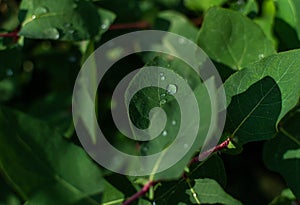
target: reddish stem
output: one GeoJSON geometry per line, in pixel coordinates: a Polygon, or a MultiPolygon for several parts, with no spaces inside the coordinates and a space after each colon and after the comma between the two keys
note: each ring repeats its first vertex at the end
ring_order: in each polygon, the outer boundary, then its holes
{"type": "Polygon", "coordinates": [[[17,42],[19,37],[18,33],[19,31],[19,27],[17,28],[12,32],[8,33],[0,33],[0,37],[6,37],[13,38],[13,42],[17,42]]]}
{"type": "MultiPolygon", "coordinates": [[[[214,152],[222,150],[228,147],[228,146],[230,142],[231,138],[229,138],[225,140],[225,141],[218,145],[200,154],[199,157],[196,157],[191,160],[189,164],[189,165],[200,161],[198,160],[208,156],[210,154],[214,152]]],[[[142,196],[149,191],[149,189],[157,183],[159,182],[157,181],[149,181],[149,182],[145,184],[141,190],[133,195],[125,201],[122,205],[128,205],[142,196]]],[[[186,178],[187,178],[186,174],[184,172],[183,177],[186,178]]]]}
{"type": "Polygon", "coordinates": [[[145,29],[150,28],[150,23],[145,21],[138,21],[140,22],[124,23],[116,24],[112,24],[109,29],[109,30],[113,30],[130,29],[145,29]]]}
{"type": "Polygon", "coordinates": [[[124,202],[123,203],[122,205],[128,205],[137,199],[142,196],[149,191],[149,189],[157,183],[159,182],[157,181],[150,181],[146,183],[141,190],[133,195],[124,202]]]}
{"type": "Polygon", "coordinates": [[[218,151],[222,150],[228,147],[228,146],[230,142],[231,138],[227,138],[225,141],[218,145],[202,153],[198,156],[193,158],[190,162],[189,165],[193,163],[199,162],[200,160],[205,158],[212,153],[218,151]]]}

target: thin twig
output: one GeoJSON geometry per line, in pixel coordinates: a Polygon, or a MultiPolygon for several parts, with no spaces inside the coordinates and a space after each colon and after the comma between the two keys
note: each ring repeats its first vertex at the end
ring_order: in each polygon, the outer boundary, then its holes
{"type": "MultiPolygon", "coordinates": [[[[193,163],[199,162],[199,159],[203,158],[214,152],[222,150],[228,147],[231,138],[229,138],[225,140],[225,141],[218,145],[200,154],[200,156],[198,157],[193,158],[190,162],[189,165],[193,163]]],[[[141,190],[133,195],[125,201],[122,205],[128,205],[142,196],[148,192],[151,187],[158,183],[158,181],[149,181],[149,182],[145,184],[141,190]]],[[[183,177],[183,178],[187,178],[186,174],[184,172],[183,177]]]]}
{"type": "Polygon", "coordinates": [[[149,22],[143,21],[138,21],[140,22],[124,23],[116,24],[112,24],[109,29],[109,30],[113,30],[130,29],[146,29],[151,27],[149,26],[151,26],[149,22]]]}
{"type": "Polygon", "coordinates": [[[142,196],[149,191],[149,189],[157,183],[159,182],[157,181],[150,181],[146,183],[141,190],[133,195],[124,202],[123,203],[122,205],[128,205],[142,196]]]}
{"type": "Polygon", "coordinates": [[[198,162],[203,159],[204,159],[209,155],[214,152],[216,152],[224,149],[227,148],[230,142],[231,138],[227,138],[225,141],[218,145],[202,153],[198,156],[193,158],[190,162],[189,165],[192,165],[190,164],[198,162]]]}

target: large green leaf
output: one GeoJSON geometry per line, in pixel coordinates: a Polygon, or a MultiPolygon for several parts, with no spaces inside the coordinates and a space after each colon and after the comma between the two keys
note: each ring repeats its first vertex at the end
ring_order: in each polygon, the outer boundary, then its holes
{"type": "Polygon", "coordinates": [[[272,138],[276,132],[276,123],[279,114],[281,110],[281,96],[279,87],[273,79],[269,77],[266,77],[252,85],[244,92],[233,97],[229,106],[228,105],[227,114],[226,130],[230,132],[235,141],[241,145],[251,141],[263,140],[272,138]]]}
{"type": "MultiPolygon", "coordinates": [[[[209,95],[203,83],[200,83],[196,73],[186,64],[179,60],[161,56],[150,62],[147,66],[163,67],[170,70],[170,74],[161,73],[157,70],[155,74],[158,78],[157,87],[150,87],[142,89],[131,99],[129,98],[131,90],[143,84],[152,84],[151,74],[148,67],[141,69],[134,78],[129,86],[125,95],[128,102],[130,101],[129,112],[131,119],[135,126],[141,129],[145,129],[152,125],[147,132],[151,136],[160,131],[161,127],[165,123],[163,130],[159,133],[157,138],[143,143],[141,149],[143,155],[148,155],[158,153],[158,158],[155,162],[151,160],[142,162],[148,166],[153,167],[153,179],[173,179],[179,177],[192,156],[203,145],[204,139],[207,135],[212,115],[212,107],[209,95]],[[173,167],[159,173],[155,173],[155,171],[166,164],[165,157],[169,155],[173,142],[179,139],[181,146],[180,151],[187,150],[184,156],[173,156],[179,160],[173,167]],[[183,79],[188,79],[197,103],[195,110],[189,108],[194,106],[193,102],[186,100],[191,98],[188,92],[183,92],[186,88],[187,82],[183,79]],[[156,112],[149,117],[150,109],[158,107],[165,111],[167,118],[166,122],[164,122],[160,112],[156,112]],[[188,140],[183,136],[190,137],[190,133],[194,133],[196,127],[199,127],[197,137],[192,145],[187,144],[188,140]],[[170,85],[176,89],[178,97],[184,102],[179,102],[169,93],[168,88],[170,85]],[[200,117],[201,125],[197,124],[197,120],[192,119],[200,117]],[[184,135],[178,138],[179,132],[184,135]],[[197,116],[197,107],[199,110],[199,116],[197,116]],[[189,119],[182,116],[189,116],[189,119]],[[183,123],[184,119],[189,120],[183,123]],[[164,87],[158,89],[159,86],[164,87]],[[190,113],[182,113],[188,111],[190,113]]],[[[133,134],[137,135],[139,134],[133,131],[133,134]]]]}
{"type": "Polygon", "coordinates": [[[97,9],[90,1],[78,0],[66,0],[59,3],[51,0],[30,0],[26,1],[22,1],[20,8],[20,17],[22,22],[22,27],[19,34],[27,38],[63,40],[77,41],[80,40],[90,39],[108,29],[115,17],[111,12],[101,9],[97,9]]]}
{"type": "Polygon", "coordinates": [[[197,42],[200,47],[214,60],[230,67],[235,70],[239,70],[253,62],[257,61],[263,57],[276,53],[272,43],[265,35],[259,26],[240,13],[232,10],[214,7],[208,10],[204,18],[204,21],[199,33],[197,42]]]}
{"type": "Polygon", "coordinates": [[[91,196],[95,194],[100,194],[103,189],[103,181],[101,173],[99,169],[88,157],[82,149],[65,140],[56,131],[49,127],[44,123],[19,112],[13,111],[1,107],[0,114],[0,170],[16,191],[21,195],[28,205],[39,204],[51,205],[54,204],[73,204],[81,200],[83,204],[99,204],[91,196]]]}
{"type": "Polygon", "coordinates": [[[280,131],[275,138],[270,141],[266,142],[264,149],[264,160],[268,167],[273,170],[282,174],[288,185],[295,194],[296,198],[300,198],[300,177],[299,173],[300,169],[300,129],[299,127],[300,113],[296,111],[293,116],[286,121],[283,126],[285,128],[280,128],[280,131]]]}
{"type": "Polygon", "coordinates": [[[279,116],[277,122],[290,110],[297,104],[299,98],[300,92],[300,71],[299,67],[300,63],[300,50],[294,50],[292,51],[284,52],[270,56],[232,75],[225,83],[225,87],[227,99],[227,103],[229,104],[232,97],[245,91],[253,84],[258,81],[267,76],[272,77],[278,85],[281,93],[282,108],[279,116]]]}
{"type": "Polygon", "coordinates": [[[242,205],[242,203],[231,196],[224,191],[223,189],[215,180],[206,178],[204,179],[199,179],[195,180],[195,184],[193,187],[193,191],[191,190],[187,190],[186,193],[191,196],[190,197],[192,203],[195,204],[214,204],[235,205],[242,205]],[[201,203],[196,203],[197,201],[201,203]]]}

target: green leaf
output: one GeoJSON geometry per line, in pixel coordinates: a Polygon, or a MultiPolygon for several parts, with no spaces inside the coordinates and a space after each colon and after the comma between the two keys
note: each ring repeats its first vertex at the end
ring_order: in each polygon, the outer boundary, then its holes
{"type": "Polygon", "coordinates": [[[282,191],[281,194],[274,199],[272,201],[269,205],[289,205],[293,204],[296,199],[291,190],[290,189],[286,189],[282,191]]]}
{"type": "Polygon", "coordinates": [[[265,0],[264,2],[263,0],[262,7],[261,16],[254,19],[254,22],[258,24],[261,28],[267,37],[272,41],[274,45],[277,45],[277,40],[274,35],[274,22],[276,11],[275,4],[273,0],[265,0]]]}
{"type": "MultiPolygon", "coordinates": [[[[129,114],[132,121],[135,126],[141,129],[145,129],[149,127],[148,134],[153,137],[158,133],[158,137],[149,141],[142,143],[141,150],[142,155],[149,155],[159,153],[159,159],[155,160],[143,161],[146,165],[153,168],[153,174],[150,179],[173,179],[179,177],[183,172],[184,168],[195,153],[203,144],[204,137],[207,135],[212,115],[212,107],[207,89],[205,87],[196,76],[199,76],[185,63],[178,60],[162,56],[155,59],[146,66],[164,67],[170,70],[169,75],[156,71],[152,71],[158,76],[157,87],[161,86],[165,88],[150,87],[139,90],[130,100],[128,97],[133,88],[136,88],[143,84],[152,85],[148,67],[141,69],[132,80],[126,91],[125,98],[129,105],[129,114]],[[181,135],[181,142],[182,150],[189,148],[184,156],[178,156],[174,155],[174,159],[180,160],[174,166],[160,173],[156,173],[156,170],[165,165],[165,158],[171,149],[172,145],[171,143],[179,137],[177,136],[179,132],[185,136],[189,136],[193,134],[195,127],[198,127],[197,120],[192,120],[198,117],[195,110],[189,108],[198,106],[201,124],[199,128],[197,136],[192,145],[188,146],[188,140],[181,135]],[[189,79],[190,86],[193,90],[197,105],[186,99],[191,99],[187,92],[182,92],[186,89],[187,83],[184,79],[189,79]],[[178,92],[175,94],[184,102],[177,102],[173,96],[167,92],[169,85],[176,85],[178,92]],[[165,123],[162,116],[158,111],[153,113],[149,118],[149,111],[155,107],[163,109],[167,118],[165,123]],[[190,116],[188,120],[184,117],[182,113],[187,111],[190,113],[184,113],[185,116],[190,116]],[[162,126],[162,132],[159,131],[162,126]],[[186,119],[184,123],[182,119],[186,119]]],[[[135,136],[139,135],[135,132],[132,132],[135,136]]],[[[216,89],[214,86],[210,89],[216,89]]]]}
{"type": "Polygon", "coordinates": [[[252,16],[257,14],[258,12],[258,3],[254,0],[249,0],[247,1],[239,1],[233,2],[230,6],[231,9],[238,11],[244,15],[247,16],[252,16]]]}
{"type": "Polygon", "coordinates": [[[183,15],[177,12],[173,11],[163,11],[158,14],[158,19],[157,19],[155,24],[155,28],[159,30],[163,30],[178,34],[179,35],[183,36],[193,41],[195,41],[197,36],[198,29],[183,15]]]}
{"type": "Polygon", "coordinates": [[[193,187],[195,194],[190,190],[187,190],[186,193],[191,196],[190,197],[191,202],[195,204],[196,202],[195,197],[202,204],[214,204],[235,205],[242,205],[242,203],[231,196],[224,191],[223,189],[215,180],[206,178],[204,179],[197,179],[195,180],[195,184],[193,187]]]}
{"type": "Polygon", "coordinates": [[[230,67],[235,70],[239,70],[251,63],[255,62],[264,57],[275,53],[275,49],[272,43],[265,35],[259,26],[243,15],[241,13],[227,9],[219,8],[215,7],[208,10],[204,18],[203,24],[200,30],[197,41],[199,46],[214,60],[230,67]]]}
{"type": "Polygon", "coordinates": [[[105,187],[103,192],[102,201],[102,205],[107,205],[120,204],[124,199],[125,198],[123,193],[117,189],[118,188],[114,186],[107,182],[106,181],[104,185],[105,187]]]}
{"type": "Polygon", "coordinates": [[[22,27],[19,34],[28,38],[61,40],[76,41],[90,39],[107,30],[114,19],[114,14],[108,11],[101,9],[97,9],[90,1],[78,0],[66,0],[58,4],[59,3],[49,0],[29,0],[27,1],[22,1],[20,8],[20,16],[22,23],[22,27]]]}
{"type": "MultiPolygon", "coordinates": [[[[179,204],[185,202],[185,204],[190,204],[189,196],[185,192],[189,187],[185,180],[182,177],[180,180],[176,181],[161,182],[155,190],[155,200],[156,204],[179,204]]],[[[202,178],[209,178],[213,179],[221,184],[221,186],[225,187],[226,181],[226,175],[223,163],[220,157],[214,155],[203,163],[194,163],[190,168],[190,172],[186,173],[191,180],[202,178]]]]}
{"type": "Polygon", "coordinates": [[[299,67],[300,63],[300,50],[294,50],[292,51],[284,52],[267,57],[256,63],[232,75],[225,83],[225,87],[227,99],[227,103],[229,104],[232,97],[236,95],[246,91],[251,85],[267,76],[272,77],[275,81],[279,88],[281,93],[282,108],[279,116],[277,122],[278,123],[283,116],[297,104],[299,98],[300,92],[300,71],[299,67]]]}
{"type": "Polygon", "coordinates": [[[195,163],[190,166],[190,173],[189,177],[192,179],[207,178],[213,179],[219,183],[222,187],[225,187],[227,182],[227,178],[225,169],[223,161],[218,155],[213,155],[207,160],[206,160],[204,164],[195,163]]]}
{"type": "Polygon", "coordinates": [[[276,0],[275,3],[276,9],[277,7],[276,16],[277,18],[285,22],[286,23],[296,31],[298,35],[298,39],[300,39],[300,26],[299,28],[300,20],[300,1],[296,0],[276,0]]]}
{"type": "Polygon", "coordinates": [[[103,189],[103,180],[99,169],[89,158],[82,149],[63,139],[56,131],[49,127],[44,123],[28,116],[22,113],[1,108],[0,113],[0,170],[16,191],[27,201],[25,205],[38,204],[52,205],[58,202],[61,204],[73,204],[80,200],[86,204],[97,204],[99,203],[89,196],[96,194],[100,194],[103,189]],[[13,125],[14,129],[10,129],[13,125]]]}
{"type": "Polygon", "coordinates": [[[272,138],[276,132],[276,122],[278,118],[279,114],[281,110],[281,96],[279,87],[273,79],[269,77],[266,77],[252,85],[244,92],[237,95],[233,97],[229,106],[227,110],[227,118],[226,127],[227,131],[231,132],[233,137],[234,141],[242,145],[248,142],[253,141],[263,140],[272,138]]]}
{"type": "Polygon", "coordinates": [[[201,11],[205,11],[211,7],[215,6],[219,6],[225,3],[227,1],[225,0],[184,0],[184,3],[187,8],[194,11],[201,12],[201,11]]]}
{"type": "Polygon", "coordinates": [[[299,173],[300,165],[300,158],[299,154],[300,146],[300,134],[299,124],[300,116],[299,112],[295,112],[295,114],[286,121],[280,131],[275,138],[270,141],[266,142],[264,149],[264,161],[270,169],[280,173],[284,178],[291,189],[297,198],[300,198],[300,177],[299,173]]]}

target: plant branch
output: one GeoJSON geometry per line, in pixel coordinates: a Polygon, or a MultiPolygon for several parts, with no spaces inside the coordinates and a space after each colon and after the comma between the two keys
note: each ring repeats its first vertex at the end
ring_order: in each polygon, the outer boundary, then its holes
{"type": "Polygon", "coordinates": [[[110,30],[114,30],[131,29],[145,29],[150,28],[150,23],[145,21],[139,21],[137,22],[128,23],[112,24],[109,29],[110,30]]]}
{"type": "Polygon", "coordinates": [[[128,205],[137,199],[142,196],[149,191],[149,189],[153,186],[159,182],[157,181],[150,181],[146,183],[141,190],[133,195],[124,202],[123,203],[122,205],[128,205]]]}
{"type": "MultiPolygon", "coordinates": [[[[194,158],[190,161],[189,165],[200,161],[198,160],[208,156],[210,154],[214,152],[222,150],[228,147],[228,146],[230,142],[231,138],[227,138],[225,141],[218,145],[202,153],[197,157],[194,158]]],[[[123,203],[122,205],[128,205],[142,196],[148,192],[151,187],[158,183],[158,181],[149,181],[149,182],[145,184],[141,190],[133,195],[124,202],[123,203]]],[[[184,172],[183,177],[183,178],[187,178],[187,177],[184,172]]]]}
{"type": "Polygon", "coordinates": [[[193,158],[190,162],[189,165],[191,165],[193,163],[199,162],[201,160],[205,158],[212,153],[215,152],[222,150],[228,147],[228,146],[230,142],[231,138],[227,138],[225,141],[218,145],[202,153],[198,156],[193,158]]]}

